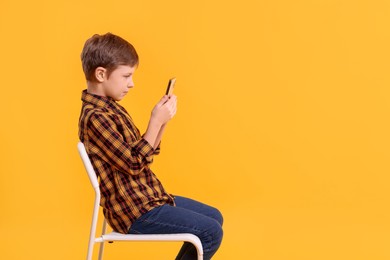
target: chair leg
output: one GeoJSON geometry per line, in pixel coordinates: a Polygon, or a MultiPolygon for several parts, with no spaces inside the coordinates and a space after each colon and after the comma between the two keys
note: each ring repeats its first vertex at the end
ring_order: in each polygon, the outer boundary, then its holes
{"type": "Polygon", "coordinates": [[[87,260],[92,260],[93,252],[95,241],[95,235],[96,229],[97,217],[98,211],[96,211],[96,207],[98,207],[97,201],[96,199],[95,204],[94,213],[92,219],[90,235],[88,245],[87,260]]]}
{"type": "Polygon", "coordinates": [[[89,242],[87,256],[87,260],[92,260],[93,247],[94,243],[94,242],[90,243],[89,242]]]}
{"type": "Polygon", "coordinates": [[[102,241],[100,245],[99,254],[99,255],[98,259],[101,260],[102,260],[103,256],[104,248],[104,241],[102,241]]]}
{"type": "MultiPolygon", "coordinates": [[[[98,259],[101,260],[102,260],[104,251],[104,241],[102,241],[100,245],[99,252],[99,254],[98,259]]],[[[106,232],[106,221],[105,219],[103,221],[102,234],[103,236],[106,232]]]]}

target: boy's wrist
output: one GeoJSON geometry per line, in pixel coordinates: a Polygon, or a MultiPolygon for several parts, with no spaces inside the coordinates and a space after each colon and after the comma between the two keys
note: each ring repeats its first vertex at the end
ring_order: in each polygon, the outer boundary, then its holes
{"type": "Polygon", "coordinates": [[[155,127],[159,129],[162,127],[163,127],[164,123],[160,122],[157,118],[153,117],[152,116],[149,123],[150,127],[155,127]]]}

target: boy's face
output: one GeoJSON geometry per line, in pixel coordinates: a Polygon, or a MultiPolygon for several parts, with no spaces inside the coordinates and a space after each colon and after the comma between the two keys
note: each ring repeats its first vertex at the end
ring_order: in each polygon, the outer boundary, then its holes
{"type": "Polygon", "coordinates": [[[129,90],[129,88],[134,87],[133,79],[133,75],[136,68],[136,66],[132,67],[125,65],[120,65],[115,69],[111,73],[108,79],[107,77],[107,73],[104,73],[104,79],[102,83],[103,89],[104,94],[109,97],[113,98],[114,100],[119,101],[123,99],[129,90]]]}

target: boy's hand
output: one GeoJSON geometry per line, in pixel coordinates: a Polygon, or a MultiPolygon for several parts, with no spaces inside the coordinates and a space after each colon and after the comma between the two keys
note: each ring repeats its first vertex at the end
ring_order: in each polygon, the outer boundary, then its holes
{"type": "Polygon", "coordinates": [[[165,95],[164,95],[161,100],[157,103],[152,112],[151,117],[151,121],[155,122],[161,126],[165,124],[175,116],[177,109],[177,97],[173,94],[169,96],[165,95]]]}

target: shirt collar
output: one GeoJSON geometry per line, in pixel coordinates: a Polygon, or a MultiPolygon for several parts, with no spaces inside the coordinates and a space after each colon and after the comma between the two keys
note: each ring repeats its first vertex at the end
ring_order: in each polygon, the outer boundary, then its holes
{"type": "Polygon", "coordinates": [[[82,95],[81,100],[84,102],[90,103],[96,106],[101,107],[107,107],[116,108],[116,102],[113,98],[109,97],[100,96],[95,94],[88,93],[87,90],[88,89],[86,89],[82,91],[82,95]]]}

